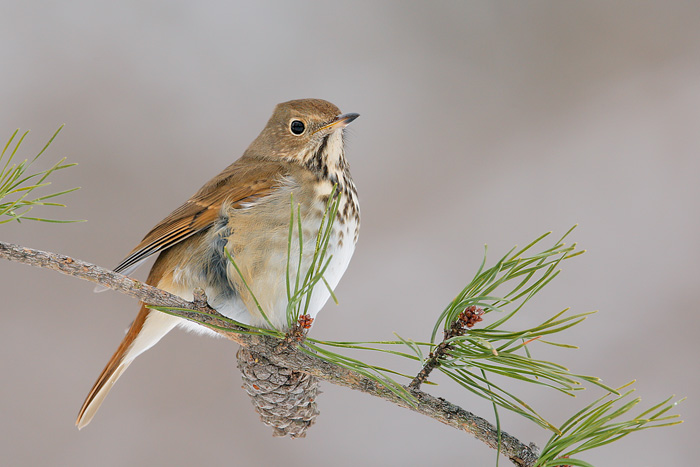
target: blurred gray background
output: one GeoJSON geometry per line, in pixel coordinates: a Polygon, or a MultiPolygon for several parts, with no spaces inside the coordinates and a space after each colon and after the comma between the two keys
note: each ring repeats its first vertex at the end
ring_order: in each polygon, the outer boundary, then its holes
{"type": "MultiPolygon", "coordinates": [[[[427,339],[437,314],[474,274],[487,242],[492,261],[515,244],[523,245],[549,229],[560,235],[575,223],[581,224],[571,237],[589,252],[571,262],[513,326],[534,324],[570,305],[575,313],[599,309],[600,313],[558,339],[581,346],[575,351],[531,345],[536,357],[561,361],[577,372],[597,375],[612,386],[637,378],[638,393],[648,405],[675,393],[690,397],[678,410],[687,422],[679,427],[643,432],[583,456],[597,466],[694,465],[691,449],[698,431],[698,272],[700,225],[700,5],[695,2],[590,1],[586,2],[259,2],[3,2],[0,22],[0,134],[3,144],[15,128],[32,129],[20,155],[32,157],[62,122],[67,125],[43,159],[43,167],[65,155],[80,166],[56,175],[53,188],[83,187],[63,199],[70,207],[35,214],[86,219],[87,223],[64,225],[26,223],[0,226],[0,238],[114,267],[151,227],[242,152],[262,128],[276,103],[300,97],[321,97],[362,116],[352,126],[348,154],[362,203],[362,230],[355,257],[337,291],[341,305],[328,304],[313,330],[314,337],[339,340],[393,339],[392,331],[417,340],[427,339]]],[[[369,396],[324,384],[319,421],[304,440],[273,439],[242,391],[232,343],[174,332],[130,367],[89,427],[79,433],[72,424],[82,401],[136,313],[137,302],[116,293],[92,294],[92,284],[6,261],[0,264],[0,465],[430,465],[440,462],[475,466],[494,465],[495,452],[460,432],[369,396]]],[[[557,424],[602,392],[593,389],[574,400],[539,388],[516,386],[519,394],[557,424]]],[[[444,380],[431,391],[493,420],[490,405],[444,380]]],[[[502,412],[503,428],[521,438],[543,445],[549,434],[517,416],[502,412]]],[[[367,359],[415,372],[412,366],[369,355],[367,359]]]]}

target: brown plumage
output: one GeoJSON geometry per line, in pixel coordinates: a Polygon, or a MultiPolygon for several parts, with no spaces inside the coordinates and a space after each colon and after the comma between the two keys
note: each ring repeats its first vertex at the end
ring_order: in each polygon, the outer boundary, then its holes
{"type": "MultiPolygon", "coordinates": [[[[331,287],[335,287],[350,260],[359,227],[359,207],[355,188],[344,155],[343,128],[356,118],[358,114],[343,114],[332,104],[318,99],[305,99],[279,104],[264,129],[240,158],[207,183],[186,202],[154,227],[114,271],[128,273],[153,254],[160,253],[146,282],[190,300],[195,287],[204,288],[211,305],[223,314],[242,322],[266,327],[239,275],[225,257],[225,248],[233,255],[247,282],[274,326],[281,329],[286,327],[286,295],[285,280],[290,209],[290,199],[300,206],[305,245],[302,274],[313,251],[313,234],[317,231],[329,196],[336,184],[343,195],[329,248],[334,257],[324,276],[331,287]]],[[[152,346],[178,324],[206,334],[207,328],[143,307],[127,334],[88,395],[75,423],[80,429],[89,423],[114,383],[138,355],[152,346]]],[[[314,316],[328,299],[329,292],[316,288],[309,312],[314,316]]],[[[296,264],[289,269],[296,272],[296,264]]]]}

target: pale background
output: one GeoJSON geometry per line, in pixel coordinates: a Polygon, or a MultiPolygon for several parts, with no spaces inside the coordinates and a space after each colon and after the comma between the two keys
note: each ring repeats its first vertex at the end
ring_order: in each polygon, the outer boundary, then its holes
{"type": "MultiPolygon", "coordinates": [[[[535,323],[570,305],[575,313],[597,309],[601,313],[559,339],[581,345],[581,351],[563,351],[532,345],[536,356],[564,362],[576,371],[598,375],[613,386],[637,377],[639,393],[649,405],[673,393],[690,397],[680,408],[685,425],[634,435],[583,457],[598,466],[694,465],[699,411],[698,271],[700,226],[700,4],[691,2],[431,2],[290,2],[256,5],[231,2],[2,2],[0,18],[0,135],[3,143],[16,127],[32,130],[21,154],[31,157],[62,122],[67,125],[44,159],[44,165],[65,155],[80,166],[55,176],[55,188],[84,187],[65,198],[69,209],[37,213],[90,220],[75,225],[0,225],[0,239],[75,256],[111,268],[152,226],[241,153],[262,128],[276,103],[300,97],[321,97],[363,117],[353,123],[348,153],[362,204],[362,231],[355,257],[337,291],[341,306],[327,306],[312,335],[335,340],[390,339],[393,333],[425,340],[439,311],[472,276],[487,242],[494,259],[516,243],[522,245],[548,229],[558,234],[580,222],[572,237],[589,253],[571,262],[518,323],[535,323]]],[[[494,451],[454,429],[362,394],[324,384],[320,418],[305,440],[273,439],[242,392],[232,343],[175,332],[138,360],[122,378],[91,425],[81,433],[72,425],[80,404],[136,313],[137,303],[115,293],[93,294],[91,284],[16,264],[0,263],[0,465],[430,465],[435,464],[494,465],[494,451]]],[[[520,393],[557,424],[600,392],[592,390],[575,401],[533,387],[520,393]]],[[[492,419],[490,405],[442,380],[434,392],[492,419]]],[[[518,416],[503,414],[504,429],[543,446],[548,434],[518,416]]]]}

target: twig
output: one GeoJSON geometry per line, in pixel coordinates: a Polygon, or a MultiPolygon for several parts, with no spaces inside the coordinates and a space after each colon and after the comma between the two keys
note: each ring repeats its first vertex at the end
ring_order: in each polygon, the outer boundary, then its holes
{"type": "Polygon", "coordinates": [[[432,371],[440,365],[440,358],[447,353],[450,346],[446,338],[430,353],[426,362],[421,370],[408,385],[409,389],[416,391],[420,389],[421,384],[425,382],[432,371]]]}
{"type": "MultiPolygon", "coordinates": [[[[185,309],[170,311],[175,315],[207,325],[216,326],[213,330],[249,349],[264,356],[276,364],[308,373],[331,383],[367,393],[422,414],[455,428],[469,433],[492,448],[498,448],[498,432],[491,423],[441,398],[436,398],[417,389],[411,392],[416,398],[416,405],[410,405],[387,388],[356,372],[299,351],[295,348],[287,346],[280,348],[278,339],[261,335],[240,333],[243,329],[217,317],[221,315],[209,306],[202,291],[196,291],[194,302],[189,302],[165,291],[95,265],[62,255],[23,247],[0,241],[0,258],[49,269],[90,281],[131,296],[151,305],[185,309]],[[187,310],[204,311],[211,316],[187,310]]],[[[516,466],[533,467],[539,455],[539,448],[533,444],[527,445],[505,432],[501,432],[501,453],[508,457],[516,466]]]]}
{"type": "Polygon", "coordinates": [[[449,330],[444,332],[444,337],[442,342],[436,346],[434,351],[430,352],[428,359],[421,370],[408,386],[412,391],[416,391],[420,389],[421,384],[425,382],[432,371],[436,368],[440,366],[442,357],[448,355],[451,347],[451,339],[464,335],[467,329],[473,327],[477,322],[482,321],[483,309],[472,305],[465,309],[451,325],[449,330]]]}

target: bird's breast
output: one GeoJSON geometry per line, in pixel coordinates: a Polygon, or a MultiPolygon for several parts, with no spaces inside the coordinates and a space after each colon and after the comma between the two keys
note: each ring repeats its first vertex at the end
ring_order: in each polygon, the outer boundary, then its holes
{"type": "MultiPolygon", "coordinates": [[[[327,265],[323,277],[331,288],[335,288],[346,269],[354,252],[359,226],[358,208],[354,206],[356,198],[341,196],[337,213],[330,231],[325,254],[316,254],[319,233],[323,225],[327,227],[327,206],[334,185],[327,181],[313,184],[302,184],[289,181],[271,194],[243,208],[223,209],[220,218],[206,234],[205,245],[195,276],[204,284],[211,305],[223,314],[243,323],[264,327],[271,326],[262,316],[263,312],[275,328],[287,329],[287,304],[303,285],[305,278],[327,265]]],[[[310,295],[304,298],[303,310],[314,318],[331,295],[323,283],[319,282],[310,295]]]]}

